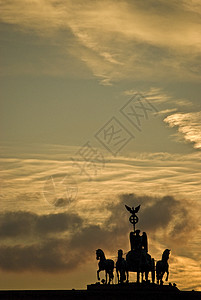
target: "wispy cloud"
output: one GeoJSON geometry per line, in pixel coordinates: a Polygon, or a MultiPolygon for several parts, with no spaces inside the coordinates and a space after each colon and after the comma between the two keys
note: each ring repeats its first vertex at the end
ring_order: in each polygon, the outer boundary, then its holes
{"type": "Polygon", "coordinates": [[[158,110],[159,111],[153,113],[156,115],[164,115],[168,116],[170,113],[177,112],[182,108],[180,107],[188,109],[192,106],[192,102],[184,98],[177,98],[164,91],[163,89],[156,87],[152,87],[148,89],[140,91],[133,89],[126,90],[125,89],[124,94],[129,96],[131,97],[136,94],[141,94],[147,100],[151,103],[157,106],[158,110]],[[158,108],[161,107],[161,110],[158,108]]]}
{"type": "MultiPolygon", "coordinates": [[[[37,159],[27,159],[31,153],[24,154],[25,158],[21,158],[22,154],[16,150],[14,155],[7,147],[7,158],[1,158],[2,169],[1,174],[1,210],[17,208],[31,210],[37,213],[40,211],[51,211],[56,208],[48,203],[43,196],[43,192],[44,186],[50,176],[56,176],[59,181],[67,175],[73,177],[77,183],[79,191],[77,201],[73,202],[68,209],[72,206],[80,210],[84,214],[87,208],[85,203],[89,203],[89,208],[94,208],[99,219],[98,208],[102,200],[117,193],[124,193],[125,191],[133,192],[133,186],[135,186],[135,193],[139,193],[143,190],[152,195],[160,194],[162,196],[168,192],[179,197],[187,197],[194,201],[200,192],[200,158],[199,153],[195,153],[186,155],[165,153],[130,153],[129,157],[119,156],[115,158],[105,156],[106,163],[104,168],[96,173],[92,171],[92,181],[85,175],[80,173],[80,169],[74,165],[71,159],[76,148],[68,147],[54,147],[52,144],[51,151],[46,148],[41,150],[37,159]],[[99,200],[97,203],[97,195],[101,195],[99,200]]],[[[74,157],[76,163],[84,166],[85,162],[79,160],[79,157],[74,157]]]]}
{"type": "Polygon", "coordinates": [[[178,127],[178,132],[181,133],[185,140],[194,144],[194,148],[199,149],[201,149],[201,125],[200,121],[201,117],[201,112],[194,112],[190,113],[179,113],[171,115],[170,115],[164,119],[164,123],[165,121],[171,127],[178,127]]]}
{"type": "Polygon", "coordinates": [[[5,23],[17,25],[20,30],[27,31],[34,30],[36,34],[54,40],[66,49],[66,54],[71,55],[84,62],[91,72],[101,80],[103,84],[108,84],[112,81],[128,78],[134,78],[138,79],[145,78],[170,78],[186,78],[195,80],[200,78],[200,57],[201,41],[200,37],[201,25],[200,19],[195,12],[196,2],[181,1],[180,5],[176,5],[174,1],[160,1],[159,5],[153,5],[153,1],[141,3],[137,1],[117,1],[106,0],[101,2],[81,1],[36,1],[28,2],[24,0],[1,1],[1,20],[5,23]]]}

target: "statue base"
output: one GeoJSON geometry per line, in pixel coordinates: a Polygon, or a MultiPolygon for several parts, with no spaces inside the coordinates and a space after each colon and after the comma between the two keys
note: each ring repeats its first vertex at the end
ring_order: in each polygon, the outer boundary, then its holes
{"type": "Polygon", "coordinates": [[[162,285],[158,285],[154,283],[147,282],[137,283],[132,283],[112,284],[102,284],[98,282],[97,283],[89,285],[87,285],[87,290],[102,290],[119,291],[117,290],[126,291],[151,291],[155,292],[159,291],[168,292],[178,292],[180,291],[176,286],[175,284],[171,284],[167,285],[167,284],[162,285]]]}
{"type": "Polygon", "coordinates": [[[95,284],[87,285],[88,299],[99,300],[103,299],[116,300],[129,300],[133,299],[138,300],[201,300],[201,292],[189,291],[181,291],[174,285],[169,285],[165,284],[163,285],[159,285],[152,283],[136,283],[114,284],[103,284],[97,283],[95,284]]]}

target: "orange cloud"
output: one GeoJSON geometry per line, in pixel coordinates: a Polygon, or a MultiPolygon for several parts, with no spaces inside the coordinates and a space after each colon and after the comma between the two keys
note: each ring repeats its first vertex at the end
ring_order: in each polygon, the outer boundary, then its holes
{"type": "Polygon", "coordinates": [[[164,119],[164,122],[168,124],[171,127],[178,127],[178,132],[181,133],[185,140],[194,144],[194,148],[197,149],[201,149],[201,125],[200,121],[201,117],[201,112],[193,112],[191,113],[178,113],[170,115],[164,119]]]}

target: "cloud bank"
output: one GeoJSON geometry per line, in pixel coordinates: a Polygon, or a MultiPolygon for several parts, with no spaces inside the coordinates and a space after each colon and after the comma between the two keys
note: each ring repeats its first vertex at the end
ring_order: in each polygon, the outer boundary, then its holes
{"type": "Polygon", "coordinates": [[[128,220],[129,214],[125,209],[124,204],[135,205],[142,203],[142,210],[139,214],[140,218],[140,228],[147,231],[150,237],[159,233],[160,238],[161,232],[166,236],[165,245],[173,247],[176,243],[180,242],[180,246],[188,244],[188,238],[190,231],[196,229],[192,225],[192,214],[181,202],[170,196],[162,197],[138,196],[134,194],[123,194],[110,205],[106,204],[103,210],[103,214],[109,212],[108,217],[99,225],[81,217],[78,214],[62,213],[43,215],[39,215],[24,211],[7,212],[0,215],[0,234],[2,242],[0,248],[0,268],[9,271],[35,270],[48,272],[55,271],[70,271],[89,260],[94,255],[97,248],[101,248],[107,253],[111,255],[116,256],[118,249],[123,248],[124,252],[129,250],[128,237],[130,226],[128,220]]]}

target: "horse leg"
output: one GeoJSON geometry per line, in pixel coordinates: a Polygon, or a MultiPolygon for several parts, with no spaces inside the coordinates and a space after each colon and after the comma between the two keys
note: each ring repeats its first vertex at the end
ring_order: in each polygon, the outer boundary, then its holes
{"type": "Polygon", "coordinates": [[[111,277],[112,285],[113,283],[114,276],[113,271],[115,270],[111,269],[111,274],[110,272],[111,277]]]}
{"type": "Polygon", "coordinates": [[[122,271],[120,269],[119,274],[119,282],[121,285],[122,281],[122,271]]]}
{"type": "Polygon", "coordinates": [[[100,275],[99,277],[100,270],[98,270],[97,273],[97,278],[99,282],[100,280],[100,275]]]}
{"type": "Polygon", "coordinates": [[[124,271],[120,270],[120,283],[123,283],[123,272],[124,271]]]}
{"type": "Polygon", "coordinates": [[[162,271],[156,270],[156,274],[157,282],[158,285],[161,284],[162,276],[163,276],[161,272],[162,271]]]}
{"type": "Polygon", "coordinates": [[[108,284],[110,284],[112,279],[111,277],[111,273],[112,272],[108,271],[109,279],[108,284]]]}
{"type": "Polygon", "coordinates": [[[169,273],[169,266],[167,264],[166,274],[167,272],[166,281],[168,281],[169,273]]]}
{"type": "Polygon", "coordinates": [[[144,277],[144,273],[142,271],[141,273],[141,282],[143,282],[144,277]]]}
{"type": "Polygon", "coordinates": [[[107,285],[107,277],[108,279],[107,275],[107,271],[105,271],[106,282],[105,282],[107,285]]]}
{"type": "Polygon", "coordinates": [[[117,269],[116,271],[118,283],[119,285],[119,271],[117,269]]]}
{"type": "Polygon", "coordinates": [[[129,280],[129,273],[130,272],[126,271],[127,280],[126,281],[128,284],[129,280]]]}
{"type": "Polygon", "coordinates": [[[111,271],[110,276],[110,280],[112,283],[113,285],[113,277],[114,279],[113,271],[111,271]]]}
{"type": "Polygon", "coordinates": [[[122,284],[126,279],[126,273],[124,269],[122,272],[122,284]]]}
{"type": "Polygon", "coordinates": [[[141,272],[137,271],[137,283],[141,282],[140,281],[140,273],[141,272]]]}
{"type": "Polygon", "coordinates": [[[123,274],[123,283],[126,279],[126,270],[124,269],[122,276],[123,274]]]}
{"type": "Polygon", "coordinates": [[[148,281],[148,277],[149,273],[148,271],[145,271],[145,280],[148,281]]]}

